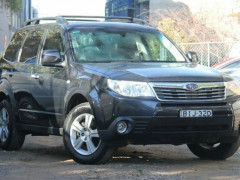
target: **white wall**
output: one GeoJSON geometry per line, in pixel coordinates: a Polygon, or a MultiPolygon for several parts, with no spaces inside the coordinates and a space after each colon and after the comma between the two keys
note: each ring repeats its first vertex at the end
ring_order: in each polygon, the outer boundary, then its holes
{"type": "Polygon", "coordinates": [[[2,4],[1,5],[2,1],[0,1],[0,53],[3,52],[6,46],[11,38],[13,34],[22,24],[26,19],[32,18],[32,9],[30,9],[31,5],[31,0],[23,0],[23,12],[21,16],[20,14],[22,13],[19,13],[12,15],[11,14],[7,8],[2,4]],[[7,43],[5,43],[5,35],[6,37],[7,43]]]}
{"type": "Polygon", "coordinates": [[[4,50],[5,46],[5,42],[4,44],[5,35],[7,37],[7,41],[8,41],[11,35],[9,32],[9,26],[8,11],[1,3],[1,0],[0,2],[0,53],[4,50]]]}

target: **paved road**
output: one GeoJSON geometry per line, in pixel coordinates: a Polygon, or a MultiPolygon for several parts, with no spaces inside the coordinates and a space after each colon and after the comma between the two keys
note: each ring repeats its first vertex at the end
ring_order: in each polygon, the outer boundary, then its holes
{"type": "Polygon", "coordinates": [[[185,145],[181,146],[162,145],[146,146],[129,146],[119,149],[117,153],[110,162],[104,165],[82,165],[76,163],[70,159],[63,146],[61,137],[56,137],[52,136],[48,137],[35,137],[27,136],[25,143],[21,151],[13,152],[0,151],[0,180],[29,179],[29,180],[56,179],[139,179],[192,179],[196,180],[201,179],[220,179],[224,180],[229,179],[240,179],[240,151],[226,161],[216,161],[200,160],[190,153],[185,145]]]}

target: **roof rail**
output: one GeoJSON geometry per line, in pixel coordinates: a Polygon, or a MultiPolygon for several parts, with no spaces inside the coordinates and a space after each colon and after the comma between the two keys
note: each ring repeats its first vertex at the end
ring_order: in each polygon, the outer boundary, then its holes
{"type": "Polygon", "coordinates": [[[46,21],[50,20],[48,21],[54,21],[55,19],[56,23],[65,24],[67,24],[67,21],[62,17],[58,16],[56,17],[49,17],[39,18],[31,19],[25,22],[24,25],[24,26],[33,25],[40,24],[40,21],[46,20],[46,21]]]}
{"type": "Polygon", "coordinates": [[[146,21],[140,19],[129,17],[110,16],[109,16],[67,16],[63,15],[63,16],[52,17],[48,17],[31,19],[25,22],[23,26],[34,25],[40,24],[40,21],[48,21],[46,20],[52,21],[56,21],[56,23],[68,25],[68,21],[102,21],[99,19],[102,19],[107,22],[122,22],[135,23],[144,25],[148,25],[150,24],[146,21]]]}
{"type": "Polygon", "coordinates": [[[60,17],[62,17],[69,21],[98,21],[98,19],[104,19],[105,21],[112,22],[127,22],[136,23],[144,25],[149,25],[149,23],[148,22],[141,19],[139,19],[131,17],[114,16],[67,16],[63,15],[60,17]]]}

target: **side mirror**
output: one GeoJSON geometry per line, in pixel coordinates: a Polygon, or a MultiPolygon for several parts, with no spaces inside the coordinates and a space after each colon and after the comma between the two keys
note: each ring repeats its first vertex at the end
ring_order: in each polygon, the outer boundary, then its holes
{"type": "Polygon", "coordinates": [[[60,65],[62,61],[62,59],[60,53],[58,50],[53,49],[51,50],[44,50],[43,52],[42,61],[42,65],[45,66],[62,66],[60,65]]]}
{"type": "Polygon", "coordinates": [[[200,61],[196,52],[190,51],[189,50],[186,54],[187,58],[193,63],[200,63],[200,61]]]}

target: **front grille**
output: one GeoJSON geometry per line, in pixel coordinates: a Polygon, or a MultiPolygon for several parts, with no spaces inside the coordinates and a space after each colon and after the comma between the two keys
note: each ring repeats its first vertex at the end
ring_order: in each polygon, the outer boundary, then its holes
{"type": "Polygon", "coordinates": [[[208,100],[206,101],[213,100],[223,100],[225,97],[225,89],[224,84],[223,86],[215,87],[201,87],[195,90],[189,90],[185,88],[183,87],[185,86],[179,87],[157,87],[153,87],[154,90],[157,96],[160,100],[175,100],[179,101],[200,100],[208,100]]]}

